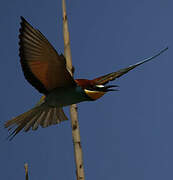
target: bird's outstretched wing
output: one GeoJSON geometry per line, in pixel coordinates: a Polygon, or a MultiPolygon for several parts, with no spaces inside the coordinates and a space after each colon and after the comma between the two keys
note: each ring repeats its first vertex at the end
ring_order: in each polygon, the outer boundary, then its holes
{"type": "Polygon", "coordinates": [[[133,65],[130,65],[129,67],[121,69],[115,72],[111,73],[108,74],[97,78],[93,79],[94,83],[99,85],[103,85],[109,82],[110,81],[112,81],[127,73],[128,72],[133,69],[140,65],[152,60],[161,54],[169,48],[167,47],[165,48],[155,55],[137,63],[133,65]]]}
{"type": "Polygon", "coordinates": [[[60,87],[62,87],[75,86],[76,84],[73,78],[70,74],[66,67],[66,61],[63,55],[59,55],[43,34],[38,30],[34,28],[22,17],[21,18],[21,25],[19,39],[20,39],[19,43],[20,47],[19,52],[22,69],[25,77],[31,85],[35,87],[40,93],[46,94],[53,89],[60,87]]]}

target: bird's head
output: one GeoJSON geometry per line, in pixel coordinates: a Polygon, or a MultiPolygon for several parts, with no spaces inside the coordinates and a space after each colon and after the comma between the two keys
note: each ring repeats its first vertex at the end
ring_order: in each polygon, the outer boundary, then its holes
{"type": "Polygon", "coordinates": [[[93,80],[81,79],[77,79],[75,80],[78,85],[82,88],[87,96],[92,100],[96,100],[103,96],[106,93],[110,91],[119,91],[116,89],[111,89],[114,87],[119,87],[116,85],[109,85],[97,84],[97,81],[93,80]]]}

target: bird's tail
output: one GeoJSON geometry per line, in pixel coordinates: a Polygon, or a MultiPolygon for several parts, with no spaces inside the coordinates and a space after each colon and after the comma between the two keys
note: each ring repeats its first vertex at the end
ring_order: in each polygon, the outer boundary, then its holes
{"type": "Polygon", "coordinates": [[[41,125],[42,127],[46,127],[55,124],[57,124],[68,119],[65,114],[62,108],[52,107],[49,106],[45,104],[41,104],[40,106],[37,106],[26,112],[10,120],[5,123],[5,128],[9,128],[9,131],[15,128],[10,134],[9,136],[10,140],[23,129],[24,129],[25,132],[29,131],[32,126],[32,130],[37,130],[38,126],[41,125]]]}

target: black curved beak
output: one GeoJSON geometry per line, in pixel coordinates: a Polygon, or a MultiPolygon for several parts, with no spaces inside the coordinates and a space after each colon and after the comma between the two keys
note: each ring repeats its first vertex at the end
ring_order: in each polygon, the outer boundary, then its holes
{"type": "Polygon", "coordinates": [[[115,91],[119,91],[119,89],[111,89],[115,87],[115,88],[120,86],[116,85],[107,85],[109,86],[104,86],[103,90],[104,92],[115,91]]]}

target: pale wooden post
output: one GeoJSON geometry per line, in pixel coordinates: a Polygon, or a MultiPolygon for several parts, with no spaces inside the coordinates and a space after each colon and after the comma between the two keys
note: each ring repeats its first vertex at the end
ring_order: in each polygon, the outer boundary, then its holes
{"type": "Polygon", "coordinates": [[[25,172],[25,180],[28,180],[28,164],[26,163],[24,164],[25,172]]]}
{"type": "MultiPolygon", "coordinates": [[[[80,137],[80,133],[78,119],[77,109],[77,105],[75,104],[70,106],[71,125],[72,127],[72,134],[74,149],[75,160],[76,166],[76,172],[77,180],[84,180],[84,170],[83,161],[81,144],[80,137]]],[[[62,0],[63,18],[63,26],[64,44],[64,54],[66,58],[67,63],[67,67],[73,76],[73,69],[72,62],[70,45],[70,41],[68,27],[67,16],[66,11],[66,7],[65,0],[62,0]]]]}

